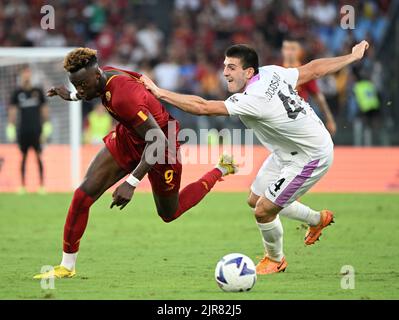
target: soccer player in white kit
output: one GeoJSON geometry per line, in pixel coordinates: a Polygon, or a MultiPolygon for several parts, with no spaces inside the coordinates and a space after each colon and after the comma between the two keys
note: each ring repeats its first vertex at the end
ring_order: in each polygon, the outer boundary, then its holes
{"type": "Polygon", "coordinates": [[[257,52],[247,45],[233,45],[225,51],[224,72],[229,92],[235,93],[225,101],[208,101],[198,96],[178,94],[158,87],[144,74],[141,79],[149,90],[157,97],[187,112],[198,115],[238,115],[243,123],[254,132],[260,141],[271,153],[260,169],[251,187],[248,203],[254,209],[256,221],[262,236],[266,254],[257,265],[257,274],[269,274],[283,271],[288,267],[283,251],[283,230],[279,215],[306,222],[310,225],[305,237],[305,244],[312,244],[320,237],[322,229],[328,226],[333,220],[333,214],[330,210],[315,211],[296,200],[308,191],[327,172],[333,161],[333,143],[329,133],[307,102],[300,98],[295,90],[296,87],[311,80],[333,73],[362,58],[369,45],[365,40],[352,47],[352,53],[338,57],[317,59],[297,68],[285,68],[278,66],[267,66],[259,68],[257,52]]]}

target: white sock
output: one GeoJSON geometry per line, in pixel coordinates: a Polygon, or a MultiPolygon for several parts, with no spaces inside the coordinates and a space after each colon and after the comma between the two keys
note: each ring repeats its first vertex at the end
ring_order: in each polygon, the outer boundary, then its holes
{"type": "Polygon", "coordinates": [[[227,169],[221,166],[217,165],[216,168],[221,171],[222,175],[223,176],[227,175],[228,172],[227,169]]]}
{"type": "Polygon", "coordinates": [[[71,270],[75,269],[76,259],[77,261],[77,256],[78,252],[74,253],[67,253],[63,252],[62,263],[61,261],[61,266],[63,266],[69,270],[71,270]]]}
{"type": "Polygon", "coordinates": [[[278,215],[272,222],[266,223],[257,223],[263,238],[264,247],[268,257],[276,261],[281,261],[284,256],[283,251],[283,228],[278,215]]]}
{"type": "Polygon", "coordinates": [[[279,212],[279,215],[284,216],[288,218],[298,220],[306,223],[310,225],[311,226],[316,226],[320,221],[320,212],[315,211],[310,208],[307,206],[297,201],[294,201],[294,202],[279,212]]]}

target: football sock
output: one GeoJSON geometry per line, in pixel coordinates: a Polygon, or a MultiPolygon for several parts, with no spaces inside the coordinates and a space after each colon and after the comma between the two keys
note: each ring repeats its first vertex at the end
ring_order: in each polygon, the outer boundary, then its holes
{"type": "Polygon", "coordinates": [[[23,153],[22,157],[21,166],[20,171],[21,169],[21,180],[22,186],[25,186],[25,179],[26,167],[27,153],[23,153]]]}
{"type": "Polygon", "coordinates": [[[64,228],[64,232],[63,251],[66,253],[76,253],[79,248],[79,243],[87,225],[88,218],[90,206],[93,204],[94,200],[89,196],[79,187],[75,192],[69,209],[66,221],[64,228]]]}
{"type": "Polygon", "coordinates": [[[297,201],[294,201],[294,202],[279,212],[279,215],[284,216],[288,218],[298,220],[306,223],[310,225],[311,226],[316,226],[320,221],[320,212],[315,211],[310,208],[307,206],[297,201]]]}
{"type": "Polygon", "coordinates": [[[197,181],[186,186],[179,194],[179,201],[178,208],[172,217],[165,217],[161,216],[165,222],[170,222],[176,219],[191,208],[200,202],[204,198],[207,193],[209,193],[218,180],[222,178],[222,172],[219,168],[215,168],[208,172],[202,177],[197,181]]]}
{"type": "Polygon", "coordinates": [[[71,271],[76,268],[75,267],[77,256],[78,253],[67,253],[63,252],[62,263],[61,261],[61,266],[63,266],[69,270],[71,270],[71,271]]]}
{"type": "Polygon", "coordinates": [[[43,186],[44,182],[44,171],[42,159],[38,155],[37,159],[39,171],[40,183],[41,186],[43,186]]]}
{"type": "Polygon", "coordinates": [[[271,222],[265,223],[257,223],[262,236],[265,249],[267,256],[271,259],[280,262],[284,256],[283,251],[283,228],[280,220],[278,214],[275,219],[271,222]]]}

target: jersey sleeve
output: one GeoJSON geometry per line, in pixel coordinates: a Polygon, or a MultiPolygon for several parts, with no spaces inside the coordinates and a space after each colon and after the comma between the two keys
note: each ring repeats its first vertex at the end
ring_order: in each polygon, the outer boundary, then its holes
{"type": "Polygon", "coordinates": [[[284,69],[285,79],[293,88],[295,88],[297,84],[299,76],[299,72],[297,68],[282,68],[284,69]]]}
{"type": "Polygon", "coordinates": [[[42,107],[46,102],[46,100],[43,89],[41,88],[37,88],[37,90],[39,97],[39,103],[40,103],[39,107],[42,107]]]}
{"type": "Polygon", "coordinates": [[[283,77],[285,81],[289,84],[294,88],[296,87],[298,80],[299,76],[299,72],[297,68],[287,68],[275,65],[270,65],[272,66],[266,66],[259,68],[267,71],[274,72],[275,72],[283,77]]]}
{"type": "Polygon", "coordinates": [[[121,80],[113,84],[117,87],[112,94],[114,95],[113,100],[113,104],[114,110],[122,120],[126,123],[130,123],[133,128],[138,126],[147,120],[150,113],[147,107],[148,105],[148,91],[144,89],[144,86],[140,84],[133,80],[127,79],[121,79],[121,80]]]}
{"type": "Polygon", "coordinates": [[[230,116],[237,115],[245,115],[249,116],[258,117],[262,114],[262,110],[259,110],[258,105],[260,105],[253,100],[258,98],[252,97],[250,95],[246,95],[241,93],[238,93],[231,96],[224,101],[226,108],[230,116]]]}
{"type": "Polygon", "coordinates": [[[18,90],[15,90],[12,94],[10,100],[10,104],[15,106],[18,107],[19,107],[18,102],[18,90]]]}

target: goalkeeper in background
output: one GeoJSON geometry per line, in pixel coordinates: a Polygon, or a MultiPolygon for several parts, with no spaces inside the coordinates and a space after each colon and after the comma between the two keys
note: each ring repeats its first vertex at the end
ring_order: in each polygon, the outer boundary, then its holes
{"type": "Polygon", "coordinates": [[[32,85],[31,78],[31,70],[28,66],[21,70],[19,85],[12,93],[10,104],[8,111],[8,123],[6,131],[8,142],[17,142],[22,154],[22,159],[20,168],[21,176],[21,186],[19,190],[20,195],[26,193],[26,162],[28,151],[31,147],[34,149],[39,170],[40,184],[39,194],[45,193],[44,184],[44,171],[42,157],[42,142],[48,138],[52,130],[51,125],[48,121],[48,107],[46,103],[45,95],[42,89],[32,85]]]}

